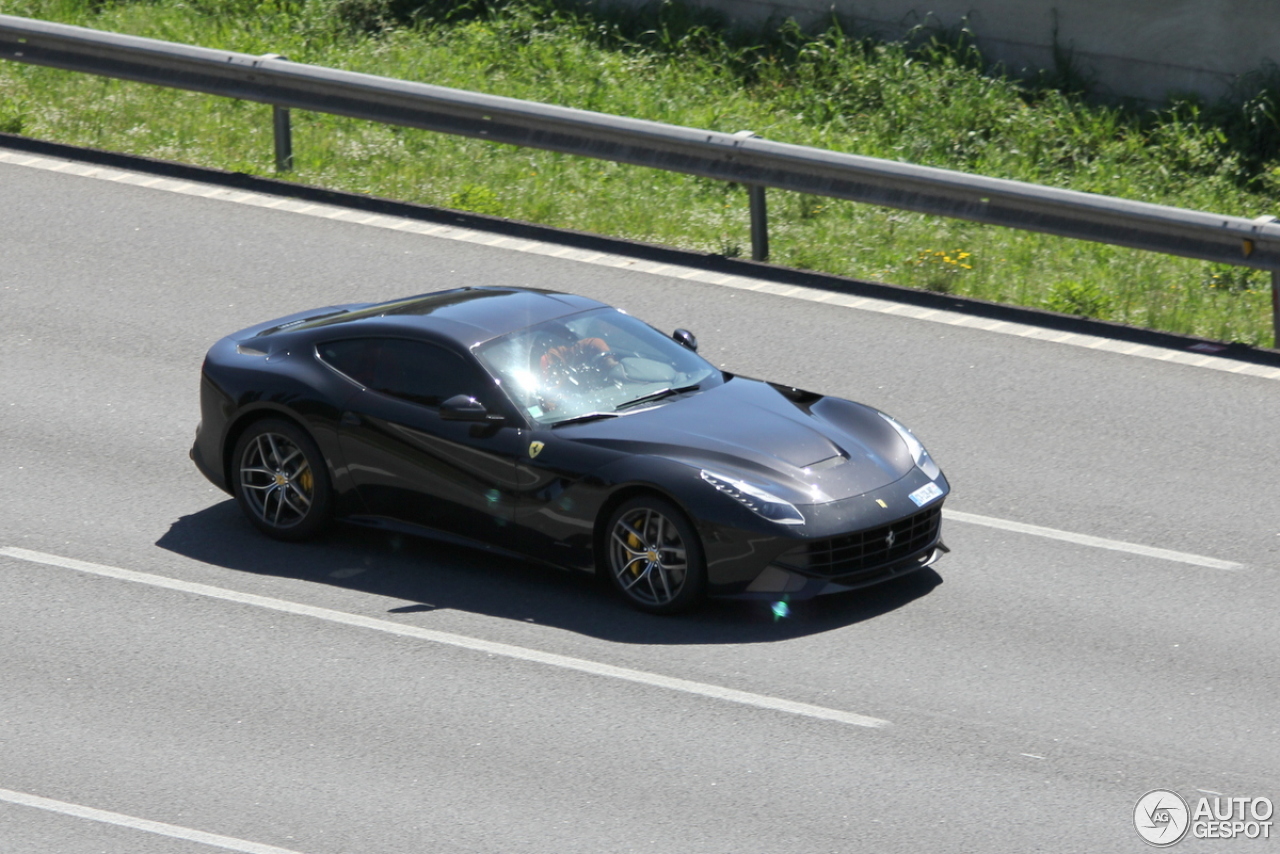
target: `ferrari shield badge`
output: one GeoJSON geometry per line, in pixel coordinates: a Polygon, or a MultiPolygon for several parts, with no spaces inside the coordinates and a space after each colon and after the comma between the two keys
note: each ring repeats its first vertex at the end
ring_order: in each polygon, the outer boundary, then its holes
{"type": "Polygon", "coordinates": [[[539,441],[532,441],[529,446],[528,453],[530,458],[536,458],[545,446],[543,442],[539,441]]]}

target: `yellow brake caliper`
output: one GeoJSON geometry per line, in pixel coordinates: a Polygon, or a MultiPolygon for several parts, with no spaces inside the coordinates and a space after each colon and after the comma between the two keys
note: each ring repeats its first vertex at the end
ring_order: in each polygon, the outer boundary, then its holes
{"type": "MultiPolygon", "coordinates": [[[[638,551],[642,543],[634,533],[628,532],[627,539],[627,543],[633,552],[638,551]]],[[[638,576],[641,571],[638,561],[633,561],[631,569],[633,576],[638,576]]]]}

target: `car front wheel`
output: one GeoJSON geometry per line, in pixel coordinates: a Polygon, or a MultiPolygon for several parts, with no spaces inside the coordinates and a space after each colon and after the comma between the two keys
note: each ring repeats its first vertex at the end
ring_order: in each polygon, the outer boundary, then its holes
{"type": "Polygon", "coordinates": [[[243,512],[258,529],[277,539],[292,541],[308,539],[318,533],[329,519],[331,504],[331,491],[322,455],[312,439],[301,428],[290,422],[275,418],[259,421],[250,426],[238,440],[234,451],[232,478],[235,496],[243,512]]]}
{"type": "Polygon", "coordinates": [[[641,496],[625,502],[613,513],[608,524],[608,539],[606,551],[607,571],[614,586],[631,605],[645,611],[664,614],[686,610],[703,597],[706,575],[705,564],[699,540],[686,516],[673,504],[657,497],[641,496]]]}

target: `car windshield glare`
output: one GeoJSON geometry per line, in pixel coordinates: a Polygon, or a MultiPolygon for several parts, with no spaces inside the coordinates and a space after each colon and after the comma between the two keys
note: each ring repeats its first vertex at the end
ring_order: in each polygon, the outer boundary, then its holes
{"type": "Polygon", "coordinates": [[[615,413],[640,398],[653,397],[655,406],[667,397],[659,394],[668,389],[689,389],[724,382],[721,372],[697,354],[648,325],[615,309],[597,309],[531,326],[478,346],[476,355],[533,424],[548,425],[594,413],[615,413]]]}

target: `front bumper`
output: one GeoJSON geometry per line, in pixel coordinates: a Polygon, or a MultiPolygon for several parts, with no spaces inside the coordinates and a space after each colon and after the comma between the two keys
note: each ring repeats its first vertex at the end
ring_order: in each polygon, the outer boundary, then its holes
{"type": "Polygon", "coordinates": [[[754,529],[719,527],[702,531],[709,571],[709,594],[719,598],[803,598],[867,587],[928,567],[948,551],[941,540],[941,509],[951,489],[942,475],[935,481],[942,494],[920,508],[909,495],[932,481],[917,469],[899,481],[855,498],[803,508],[807,523],[801,531],[781,531],[778,526],[758,526],[754,529]]]}
{"type": "Polygon", "coordinates": [[[850,591],[878,584],[907,575],[930,566],[950,550],[939,540],[921,553],[878,567],[872,571],[848,577],[824,578],[806,575],[794,569],[771,563],[743,592],[721,596],[728,599],[774,600],[784,597],[791,600],[801,600],[823,595],[850,591]]]}

